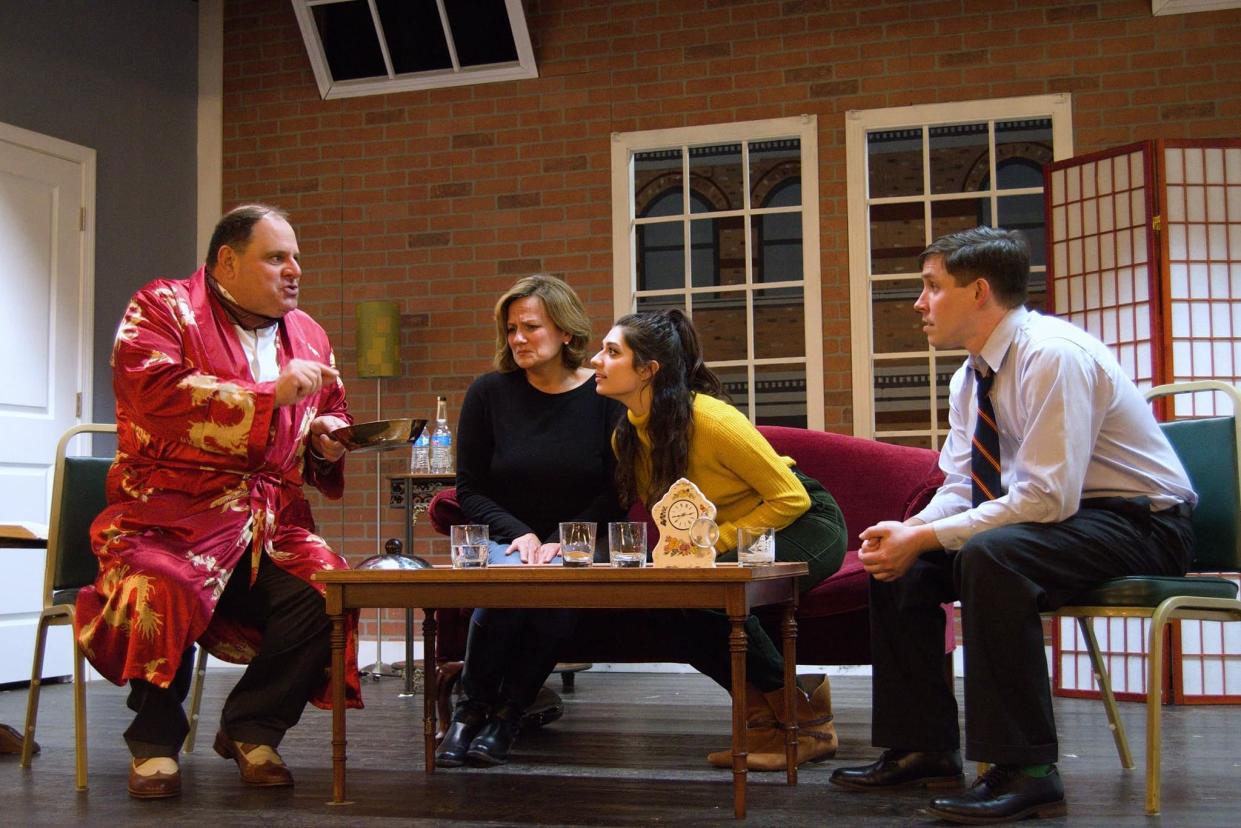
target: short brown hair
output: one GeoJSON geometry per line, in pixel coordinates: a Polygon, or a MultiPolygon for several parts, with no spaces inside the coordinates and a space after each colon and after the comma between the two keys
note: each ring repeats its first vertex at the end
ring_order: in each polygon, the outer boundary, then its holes
{"type": "Polygon", "coordinates": [[[591,331],[589,320],[578,296],[566,282],[550,274],[540,273],[519,279],[496,303],[494,313],[497,330],[496,349],[494,364],[497,370],[505,374],[518,369],[507,341],[507,317],[509,306],[516,300],[533,296],[540,299],[552,323],[572,337],[561,351],[562,360],[568,369],[575,370],[585,364],[591,331]]]}
{"type": "Polygon", "coordinates": [[[929,256],[938,255],[942,257],[944,267],[958,285],[980,278],[987,281],[998,302],[1005,307],[1014,308],[1024,303],[1027,297],[1030,261],[1029,244],[1019,231],[980,226],[975,228],[946,235],[936,240],[921,253],[919,259],[920,267],[929,256]]]}
{"type": "Polygon", "coordinates": [[[205,260],[207,273],[211,273],[216,264],[220,247],[227,245],[239,251],[244,251],[251,239],[254,226],[265,217],[274,216],[286,222],[290,221],[288,214],[280,208],[265,204],[256,203],[237,206],[224,215],[218,222],[213,232],[205,260]]]}

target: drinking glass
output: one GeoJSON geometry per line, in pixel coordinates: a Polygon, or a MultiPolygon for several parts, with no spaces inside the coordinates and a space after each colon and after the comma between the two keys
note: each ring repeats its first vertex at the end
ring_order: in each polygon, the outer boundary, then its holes
{"type": "Polygon", "coordinates": [[[770,527],[748,528],[738,526],[738,563],[743,566],[755,566],[773,563],[775,559],[775,530],[770,527]]]}
{"type": "Polygon", "coordinates": [[[560,522],[560,531],[561,554],[563,565],[569,567],[583,567],[592,565],[594,555],[596,532],[596,524],[592,522],[560,522]]]}
{"type": "Polygon", "coordinates": [[[647,546],[646,524],[642,522],[612,522],[608,524],[609,540],[609,554],[611,566],[619,568],[640,567],[645,565],[647,546]]]}
{"type": "Polygon", "coordinates": [[[451,525],[451,562],[453,568],[458,569],[486,567],[489,559],[489,526],[480,524],[451,525]]]}

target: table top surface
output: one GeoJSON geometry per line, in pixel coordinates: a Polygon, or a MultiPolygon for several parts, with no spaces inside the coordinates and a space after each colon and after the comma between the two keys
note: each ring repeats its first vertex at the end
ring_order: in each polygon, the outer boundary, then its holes
{"type": "Polygon", "coordinates": [[[632,583],[645,584],[668,583],[728,585],[794,577],[808,574],[808,565],[803,562],[777,562],[769,565],[751,566],[723,563],[710,568],[671,568],[665,567],[617,568],[605,563],[587,567],[543,566],[501,566],[472,569],[455,569],[444,564],[425,569],[403,570],[331,570],[315,573],[313,579],[326,585],[377,584],[498,584],[511,583],[534,584],[609,584],[632,583]]]}

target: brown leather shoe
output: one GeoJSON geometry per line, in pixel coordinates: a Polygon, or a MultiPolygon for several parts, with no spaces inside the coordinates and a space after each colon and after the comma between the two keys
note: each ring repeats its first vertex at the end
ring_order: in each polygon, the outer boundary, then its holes
{"type": "Polygon", "coordinates": [[[216,735],[213,747],[217,754],[226,759],[233,759],[239,767],[242,781],[253,786],[271,787],[293,786],[293,776],[275,749],[270,746],[236,742],[226,736],[222,730],[216,735]]]}
{"type": "Polygon", "coordinates": [[[181,774],[176,760],[169,757],[154,757],[150,758],[134,758],[131,763],[131,768],[128,781],[128,791],[131,797],[139,799],[152,799],[176,797],[181,794],[181,774]]]}

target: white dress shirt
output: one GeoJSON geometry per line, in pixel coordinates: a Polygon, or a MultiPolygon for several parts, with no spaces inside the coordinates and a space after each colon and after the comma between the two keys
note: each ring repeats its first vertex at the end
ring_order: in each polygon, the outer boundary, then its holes
{"type": "Polygon", "coordinates": [[[241,345],[246,355],[255,382],[267,382],[276,380],[279,376],[279,369],[276,348],[276,337],[279,325],[274,324],[251,331],[234,324],[241,345]]]}
{"type": "Polygon", "coordinates": [[[944,549],[958,550],[970,537],[987,529],[1020,522],[1061,522],[1077,512],[1082,498],[1148,496],[1154,511],[1197,501],[1183,466],[1159,428],[1149,405],[1104,344],[1068,322],[1019,307],[1007,314],[992,333],[976,359],[978,369],[997,373],[991,394],[999,432],[1002,483],[1006,494],[971,509],[971,441],[977,414],[975,360],[970,358],[954,375],[950,383],[949,432],[938,461],[947,478],[930,503],[917,517],[931,524],[944,549]]]}

